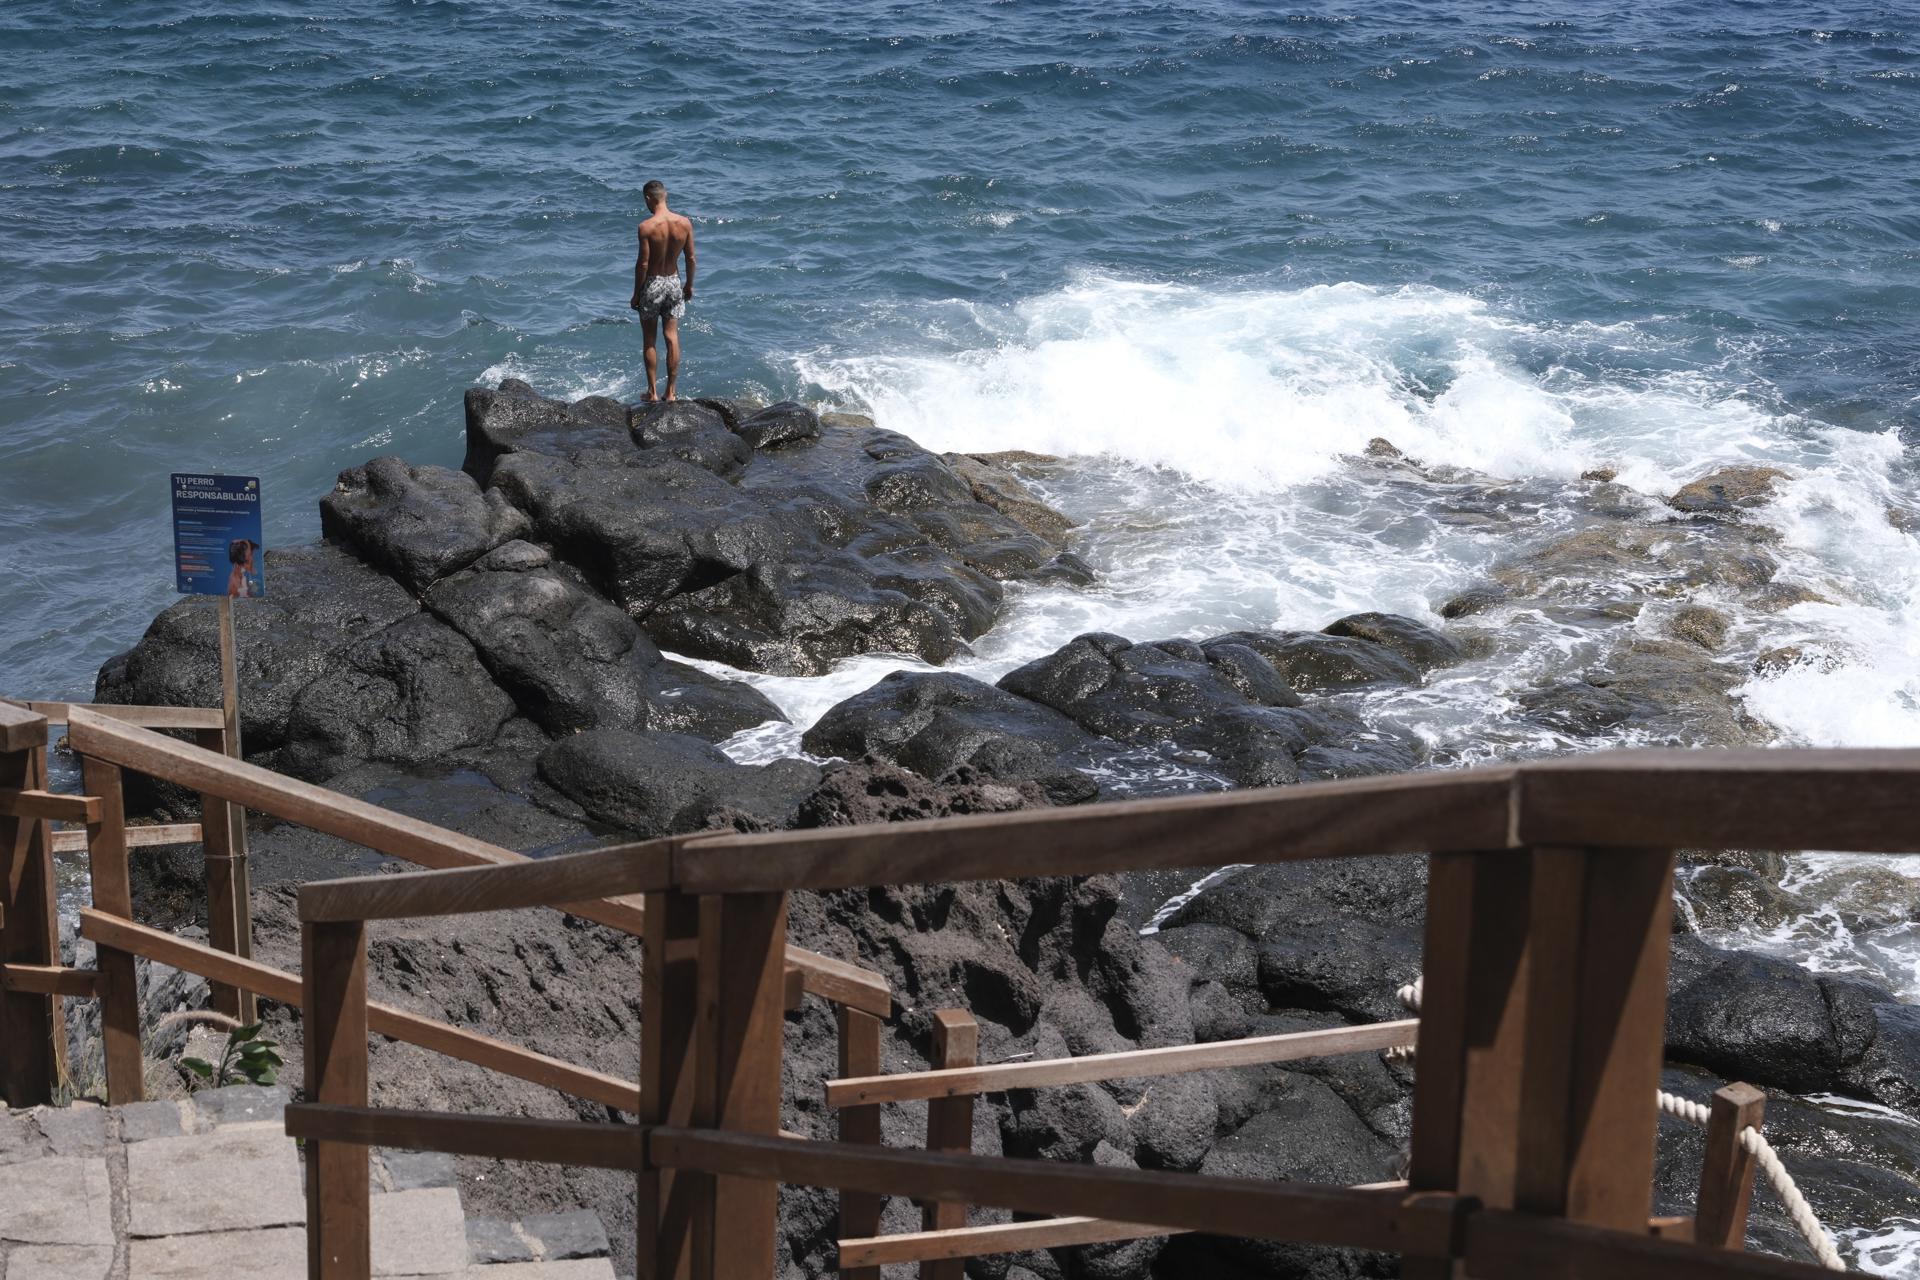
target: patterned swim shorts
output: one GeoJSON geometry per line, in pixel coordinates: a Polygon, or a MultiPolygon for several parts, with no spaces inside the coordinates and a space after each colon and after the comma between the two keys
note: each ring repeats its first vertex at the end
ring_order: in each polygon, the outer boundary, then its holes
{"type": "Polygon", "coordinates": [[[682,318],[686,312],[680,279],[676,276],[652,276],[646,281],[642,295],[639,313],[642,318],[682,318]]]}

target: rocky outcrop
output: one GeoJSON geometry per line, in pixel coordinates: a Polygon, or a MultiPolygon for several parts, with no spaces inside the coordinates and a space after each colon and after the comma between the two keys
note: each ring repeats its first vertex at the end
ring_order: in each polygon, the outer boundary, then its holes
{"type": "MultiPolygon", "coordinates": [[[[341,655],[349,648],[418,612],[419,605],[405,588],[335,547],[318,546],[265,553],[270,594],[234,611],[244,742],[253,757],[284,747],[295,699],[308,685],[342,670],[341,655]]],[[[221,701],[218,631],[215,601],[189,597],[160,613],[135,648],[105,663],[96,680],[96,701],[181,706],[215,706],[221,701]]]]}
{"type": "Polygon", "coordinates": [[[784,717],[762,694],[741,682],[722,680],[668,659],[624,612],[593,593],[538,547],[516,541],[489,554],[471,569],[437,584],[425,597],[426,606],[470,641],[493,677],[528,717],[552,735],[587,729],[660,729],[718,740],[746,728],[784,717]]]}
{"type": "Polygon", "coordinates": [[[1158,936],[1173,953],[1187,960],[1198,974],[1245,998],[1256,993],[1266,1008],[1334,1013],[1353,1021],[1379,1021],[1404,1016],[1393,992],[1419,974],[1425,901],[1425,860],[1417,856],[1274,864],[1241,871],[1180,908],[1164,923],[1158,936]]]}
{"type": "Polygon", "coordinates": [[[1136,643],[1111,635],[1087,635],[1004,676],[996,687],[953,673],[897,672],[824,714],[803,740],[816,755],[876,756],[936,778],[963,766],[995,780],[1036,783],[1054,803],[1077,803],[1111,789],[1132,795],[1210,787],[1283,785],[1301,780],[1397,771],[1415,767],[1418,747],[1397,735],[1375,730],[1346,708],[1325,699],[1308,706],[1295,686],[1320,691],[1419,682],[1423,671],[1381,636],[1430,665],[1459,659],[1459,647],[1443,634],[1407,619],[1369,614],[1333,625],[1352,628],[1343,634],[1239,632],[1203,641],[1136,643]]]}
{"type": "Polygon", "coordinates": [[[893,650],[944,663],[994,622],[1003,601],[1000,581],[1028,578],[1086,580],[1085,567],[1059,553],[1059,516],[1016,491],[1011,473],[997,474],[987,502],[947,463],[895,433],[853,422],[828,427],[808,408],[788,402],[751,412],[721,400],[638,406],[630,412],[626,439],[611,436],[611,411],[585,401],[571,407],[540,399],[521,383],[468,395],[469,474],[531,516],[535,535],[674,651],[750,669],[812,675],[853,654],[893,650]]]}
{"type": "Polygon", "coordinates": [[[501,544],[524,535],[529,529],[528,517],[495,491],[483,492],[466,473],[433,466],[414,466],[388,455],[341,473],[336,489],[320,502],[322,531],[327,540],[346,547],[417,594],[442,577],[465,567],[501,544]]]}
{"type": "MultiPolygon", "coordinates": [[[[561,404],[514,380],[466,395],[468,447],[462,472],[383,456],[346,471],[320,505],[325,546],[267,553],[271,594],[237,611],[244,737],[249,757],[321,780],[371,761],[413,766],[458,750],[485,751],[510,720],[555,736],[586,729],[663,730],[715,741],[781,716],[761,693],[664,657],[659,646],[751,670],[812,675],[855,653],[900,652],[945,662],[997,619],[1008,580],[1088,581],[1090,572],[1060,546],[1066,521],[1029,495],[1006,467],[965,459],[970,479],[903,437],[847,416],[829,423],[792,401],[762,408],[720,400],[629,407],[601,396],[561,404]]],[[[210,706],[220,699],[213,603],[189,599],[160,614],[138,645],[102,668],[95,694],[99,701],[210,706]]]]}
{"type": "Polygon", "coordinates": [[[1053,801],[1036,783],[1007,783],[983,779],[965,765],[939,776],[938,781],[870,757],[858,761],[828,766],[818,788],[800,802],[794,826],[810,828],[921,820],[958,815],[1005,812],[1047,806],[1053,801]]]}
{"type": "Polygon", "coordinates": [[[1780,483],[1791,478],[1789,473],[1777,468],[1751,465],[1737,465],[1723,468],[1696,479],[1683,486],[1667,499],[1670,506],[1689,515],[1725,516],[1764,505],[1772,500],[1780,483]]]}
{"type": "Polygon", "coordinates": [[[596,819],[645,838],[737,824],[749,829],[779,829],[792,825],[802,801],[818,787],[822,776],[819,766],[789,758],[763,766],[741,766],[704,740],[681,734],[598,730],[562,737],[538,757],[540,777],[596,819]]]}
{"type": "Polygon", "coordinates": [[[1689,934],[1676,938],[1670,974],[1667,1036],[1669,1056],[1738,1079],[1798,1093],[1834,1093],[1867,1098],[1888,1106],[1911,1110],[1920,1104],[1920,1008],[1898,1002],[1886,988],[1856,976],[1816,974],[1788,960],[1715,948],[1689,934]]]}
{"type": "MultiPolygon", "coordinates": [[[[1344,770],[1304,762],[1315,747],[1349,748],[1367,736],[1367,728],[1352,716],[1323,707],[1308,712],[1282,675],[1260,651],[1266,638],[1237,633],[1202,644],[1179,640],[1137,645],[1112,635],[1083,636],[1057,652],[1007,674],[1001,688],[1057,710],[1087,731],[1129,746],[1166,749],[1237,786],[1271,786],[1297,782],[1305,775],[1328,776],[1344,770]]],[[[1411,744],[1398,744],[1397,761],[1377,771],[1413,765],[1411,744]]],[[[1367,646],[1370,641],[1334,640],[1327,643],[1367,646]]],[[[1351,768],[1351,751],[1340,760],[1351,768]]]]}
{"type": "Polygon", "coordinates": [[[1099,787],[1085,771],[1118,751],[1055,710],[1008,691],[955,673],[892,673],[867,690],[833,707],[803,736],[804,749],[815,755],[847,758],[878,757],[930,778],[944,777],[963,767],[1000,782],[1035,784],[1054,803],[1079,803],[1096,797],[1099,787]]]}
{"type": "Polygon", "coordinates": [[[429,614],[420,611],[342,651],[338,670],[309,684],[296,695],[289,715],[283,768],[298,777],[326,779],[369,759],[405,765],[426,765],[459,750],[488,746],[517,711],[515,702],[491,680],[473,645],[465,637],[429,614]]]}

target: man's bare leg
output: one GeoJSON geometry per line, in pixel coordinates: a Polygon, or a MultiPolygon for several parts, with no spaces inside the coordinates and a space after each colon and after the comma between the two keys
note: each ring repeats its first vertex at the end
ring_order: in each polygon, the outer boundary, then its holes
{"type": "MultiPolygon", "coordinates": [[[[677,379],[681,361],[681,353],[678,335],[677,319],[670,316],[664,319],[664,335],[667,348],[668,372],[665,400],[670,402],[676,400],[677,379]]],[[[650,361],[649,366],[651,384],[651,370],[653,366],[650,361]]]]}
{"type": "MultiPolygon", "coordinates": [[[[656,341],[657,319],[650,317],[642,317],[641,322],[643,334],[643,348],[647,385],[646,402],[652,402],[658,399],[656,387],[657,373],[657,354],[655,346],[656,341]]],[[[669,320],[667,325],[672,326],[673,321],[669,320]]],[[[677,343],[673,349],[677,352],[677,343]]],[[[671,392],[671,374],[669,388],[671,392]]]]}

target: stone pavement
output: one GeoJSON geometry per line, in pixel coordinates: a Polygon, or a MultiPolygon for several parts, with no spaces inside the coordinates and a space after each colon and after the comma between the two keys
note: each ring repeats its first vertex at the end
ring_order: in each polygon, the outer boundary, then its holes
{"type": "MultiPolygon", "coordinates": [[[[302,1161],[282,1127],[283,1090],[238,1086],[195,1094],[191,1100],[146,1102],[112,1109],[89,1105],[0,1113],[0,1280],[144,1280],[165,1277],[248,1277],[301,1280],[307,1275],[302,1161]]],[[[608,1241],[597,1217],[589,1212],[531,1215],[515,1222],[464,1216],[450,1156],[377,1150],[371,1167],[374,1275],[429,1280],[613,1280],[608,1241]]]]}

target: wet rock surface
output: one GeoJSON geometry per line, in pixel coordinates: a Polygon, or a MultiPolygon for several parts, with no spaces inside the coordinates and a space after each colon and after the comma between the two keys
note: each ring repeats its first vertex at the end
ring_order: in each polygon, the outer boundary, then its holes
{"type": "Polygon", "coordinates": [[[1790,478],[1788,473],[1778,468],[1759,466],[1730,466],[1701,477],[1683,486],[1667,500],[1672,507],[1688,514],[1717,516],[1764,505],[1774,497],[1778,487],[1790,478]]]}
{"type": "MultiPolygon", "coordinates": [[[[1004,676],[995,687],[956,673],[897,672],[828,711],[803,738],[808,752],[853,757],[873,755],[934,777],[964,765],[991,779],[1037,783],[1056,804],[1091,800],[1118,781],[1125,795],[1152,793],[1154,760],[1182,770],[1169,788],[1282,785],[1309,779],[1400,771],[1416,766],[1420,751],[1412,741],[1371,727],[1351,710],[1323,698],[1309,706],[1267,653],[1295,661],[1314,648],[1334,651],[1337,672],[1388,670],[1393,682],[1419,683],[1419,671],[1377,640],[1309,633],[1235,633],[1199,642],[1176,640],[1137,644],[1112,635],[1087,635],[1004,676]]],[[[1451,641],[1406,619],[1392,619],[1405,636],[1427,633],[1437,648],[1451,641]]],[[[1357,678],[1329,681],[1337,685],[1369,682],[1357,678]]]]}
{"type": "Polygon", "coordinates": [[[483,493],[470,475],[445,468],[412,465],[388,455],[342,473],[335,490],[321,501],[322,531],[327,540],[349,548],[417,593],[447,574],[462,569],[496,547],[527,532],[528,517],[493,489],[483,493]]]}
{"type": "Polygon", "coordinates": [[[819,767],[793,758],[762,766],[739,765],[706,741],[680,734],[597,730],[560,738],[539,757],[540,777],[598,820],[646,838],[709,828],[722,814],[739,814],[757,829],[779,829],[791,825],[802,800],[820,784],[819,767]]]}
{"type": "MultiPolygon", "coordinates": [[[[810,408],[789,402],[762,408],[718,400],[628,407],[600,396],[562,404],[513,379],[466,395],[467,451],[463,472],[383,456],[346,471],[321,505],[325,546],[267,553],[270,594],[238,611],[245,740],[250,756],[322,780],[370,760],[413,765],[451,749],[480,748],[515,714],[552,736],[585,729],[665,730],[717,740],[780,715],[753,689],[662,657],[659,646],[753,670],[812,675],[856,653],[899,652],[945,662],[994,623],[1012,579],[1086,580],[1085,567],[1061,551],[1066,521],[1029,495],[1005,466],[968,459],[969,479],[902,436],[845,415],[827,425],[810,408]]],[[[211,601],[187,601],[161,614],[138,645],[102,669],[95,694],[100,701],[207,706],[218,702],[218,653],[211,601]]]]}

